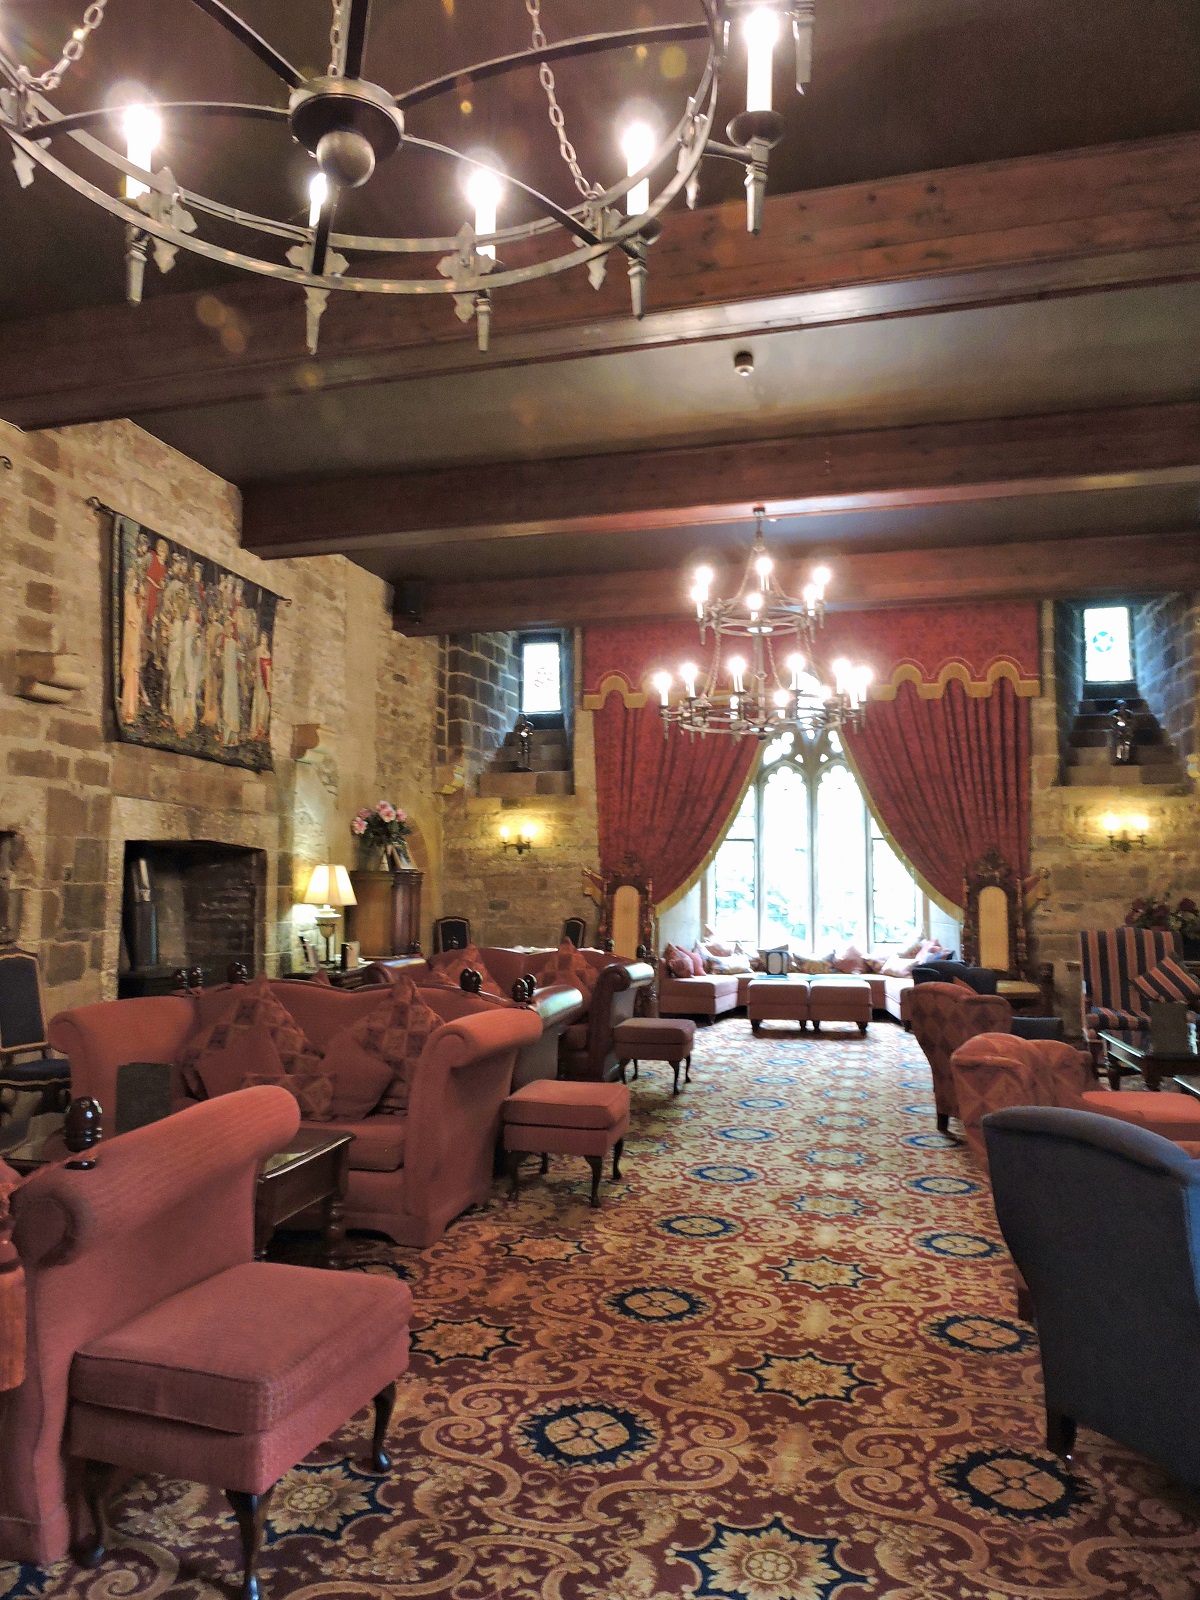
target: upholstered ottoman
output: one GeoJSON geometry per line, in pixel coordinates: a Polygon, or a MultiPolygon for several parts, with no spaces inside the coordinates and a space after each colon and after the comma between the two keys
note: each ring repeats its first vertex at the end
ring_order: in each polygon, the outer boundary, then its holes
{"type": "Polygon", "coordinates": [[[1082,1109],[1111,1117],[1151,1131],[1174,1142],[1200,1141],[1200,1099],[1188,1093],[1171,1091],[1114,1091],[1106,1089],[1092,1089],[1082,1094],[1076,1104],[1082,1109]]]}
{"type": "Polygon", "coordinates": [[[620,1178],[619,1162],[629,1121],[630,1093],[623,1084],[545,1080],[536,1080],[521,1087],[503,1105],[504,1143],[513,1198],[519,1193],[519,1170],[522,1154],[541,1153],[543,1174],[547,1171],[549,1154],[571,1154],[585,1156],[592,1170],[591,1206],[598,1207],[603,1158],[611,1148],[613,1152],[613,1178],[620,1178]]]}
{"type": "Polygon", "coordinates": [[[694,1021],[684,1018],[645,1018],[635,1017],[622,1022],[615,1028],[613,1036],[622,1082],[625,1083],[625,1067],[632,1062],[636,1078],[639,1061],[662,1061],[672,1066],[674,1076],[673,1093],[679,1094],[681,1064],[685,1070],[685,1082],[690,1082],[690,1067],[696,1025],[694,1021]]]}
{"type": "Polygon", "coordinates": [[[865,980],[854,978],[827,979],[815,977],[809,981],[808,992],[809,1019],[813,1022],[814,1031],[819,1033],[822,1022],[843,1022],[857,1024],[861,1033],[865,1034],[872,1015],[871,987],[865,980]]]}
{"type": "Polygon", "coordinates": [[[792,1021],[799,1024],[802,1032],[809,1015],[809,980],[802,976],[757,977],[747,986],[747,1012],[754,1034],[761,1032],[761,1023],[770,1020],[792,1021]]]}

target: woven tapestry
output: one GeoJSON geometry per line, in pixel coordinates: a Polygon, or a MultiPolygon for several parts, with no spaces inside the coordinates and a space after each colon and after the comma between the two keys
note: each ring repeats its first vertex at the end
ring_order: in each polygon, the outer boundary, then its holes
{"type": "Polygon", "coordinates": [[[270,740],[276,595],[127,517],[114,517],[112,565],[114,699],[118,737],[124,741],[260,771],[272,768],[270,740]]]}

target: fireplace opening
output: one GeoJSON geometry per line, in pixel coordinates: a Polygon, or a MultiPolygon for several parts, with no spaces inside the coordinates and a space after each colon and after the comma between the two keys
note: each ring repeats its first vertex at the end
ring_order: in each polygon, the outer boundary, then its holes
{"type": "Polygon", "coordinates": [[[117,991],[121,997],[165,993],[175,988],[178,969],[201,969],[205,984],[224,982],[229,965],[240,962],[252,973],[261,969],[264,951],[265,851],[206,841],[128,841],[125,846],[123,884],[121,957],[117,991]]]}

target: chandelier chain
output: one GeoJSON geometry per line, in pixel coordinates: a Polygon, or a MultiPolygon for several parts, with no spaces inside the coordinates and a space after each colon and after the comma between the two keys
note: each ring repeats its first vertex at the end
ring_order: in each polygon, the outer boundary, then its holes
{"type": "MultiPolygon", "coordinates": [[[[584,199],[591,199],[598,192],[585,177],[578,162],[577,153],[566,132],[565,117],[557,98],[555,75],[547,62],[543,61],[539,69],[539,78],[547,98],[549,119],[557,135],[562,159],[569,168],[577,190],[584,199]]],[[[525,0],[525,7],[532,24],[532,42],[535,49],[544,49],[549,42],[541,24],[541,0],[525,0]]]]}
{"type": "Polygon", "coordinates": [[[344,56],[344,23],[347,0],[333,0],[333,13],[329,36],[331,56],[328,75],[331,79],[343,76],[344,56]]]}
{"type": "Polygon", "coordinates": [[[57,89],[69,68],[81,59],[90,36],[99,28],[104,19],[107,0],[92,0],[85,10],[81,24],[75,29],[63,46],[60,58],[54,66],[35,78],[22,68],[21,75],[27,87],[40,91],[52,91],[57,89]]]}

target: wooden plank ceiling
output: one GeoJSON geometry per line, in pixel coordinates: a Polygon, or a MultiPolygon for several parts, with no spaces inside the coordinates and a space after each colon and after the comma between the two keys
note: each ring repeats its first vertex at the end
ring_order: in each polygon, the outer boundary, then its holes
{"type": "MultiPolygon", "coordinates": [[[[397,585],[406,632],[673,615],[682,606],[681,564],[695,550],[732,571],[748,546],[750,507],[766,502],[782,558],[830,560],[840,603],[873,605],[969,595],[1085,594],[1200,585],[1200,135],[1189,111],[1170,135],[1065,151],[1061,148],[980,161],[980,130],[958,136],[969,164],[773,194],[763,235],[749,238],[737,199],[671,214],[651,257],[650,315],[634,322],[619,268],[596,294],[574,273],[500,296],[487,356],[439,298],[334,297],[323,323],[319,358],[307,357],[297,295],[265,281],[212,282],[180,294],[155,291],[138,310],[61,295],[61,308],[10,319],[0,330],[0,416],[32,429],[126,415],[243,487],[245,545],[267,556],[342,552],[397,585]],[[756,360],[749,383],[733,375],[733,354],[748,347],[756,360]]],[[[5,303],[43,306],[28,283],[5,303]]]]}

